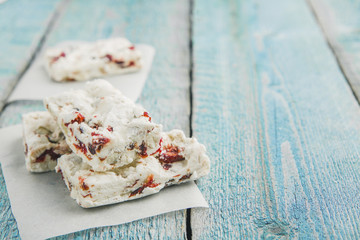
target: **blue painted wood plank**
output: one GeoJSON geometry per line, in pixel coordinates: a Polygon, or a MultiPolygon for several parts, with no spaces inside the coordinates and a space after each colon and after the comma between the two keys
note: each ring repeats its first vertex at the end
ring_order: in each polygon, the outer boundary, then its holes
{"type": "Polygon", "coordinates": [[[322,28],[324,33],[342,68],[356,96],[360,101],[360,34],[359,30],[360,26],[360,17],[359,13],[360,9],[360,1],[346,0],[339,1],[333,0],[308,0],[309,4],[312,8],[314,13],[322,28]]]}
{"type": "MultiPolygon", "coordinates": [[[[189,115],[190,111],[189,90],[189,1],[169,1],[161,0],[154,2],[146,1],[93,1],[71,1],[61,13],[53,28],[48,35],[44,47],[68,40],[85,40],[89,41],[116,36],[124,36],[136,43],[145,43],[156,47],[156,54],[150,74],[139,101],[150,113],[155,122],[162,123],[165,129],[180,128],[189,134],[189,115]]],[[[178,211],[118,226],[92,229],[60,237],[58,239],[171,239],[182,239],[186,234],[186,211],[178,211]]],[[[29,111],[41,109],[41,102],[15,102],[7,106],[0,118],[0,126],[6,126],[19,123],[21,114],[29,111]]]]}
{"type": "MultiPolygon", "coordinates": [[[[39,41],[45,32],[48,25],[53,15],[54,11],[58,6],[59,1],[47,1],[41,0],[36,2],[27,0],[21,0],[17,1],[8,1],[0,5],[0,109],[4,107],[4,102],[10,93],[24,69],[34,53],[39,41]]],[[[12,214],[2,173],[0,173],[0,239],[16,239],[20,237],[17,229],[15,220],[12,214]]]]}
{"type": "Polygon", "coordinates": [[[5,106],[0,116],[0,128],[1,128],[21,123],[23,114],[35,111],[46,111],[46,109],[43,105],[42,101],[34,100],[22,100],[13,102],[9,105],[5,106]]]}
{"type": "Polygon", "coordinates": [[[44,34],[47,27],[60,1],[60,0],[51,1],[41,0],[37,1],[25,0],[20,0],[16,1],[8,1],[0,5],[0,109],[2,109],[4,102],[10,93],[17,81],[20,75],[24,70],[35,51],[40,39],[44,34]]]}
{"type": "Polygon", "coordinates": [[[212,169],[209,177],[199,180],[198,184],[205,197],[210,200],[210,210],[193,210],[191,216],[193,239],[333,239],[360,239],[359,179],[360,175],[359,149],[360,143],[359,131],[360,109],[317,23],[305,1],[259,0],[239,1],[195,0],[193,46],[194,50],[193,117],[193,135],[206,145],[212,160],[212,169]]]}

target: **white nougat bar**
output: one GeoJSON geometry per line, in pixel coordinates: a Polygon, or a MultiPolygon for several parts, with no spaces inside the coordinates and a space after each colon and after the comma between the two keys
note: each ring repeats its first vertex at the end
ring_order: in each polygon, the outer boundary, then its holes
{"type": "Polygon", "coordinates": [[[44,100],[44,104],[51,114],[53,115],[65,136],[68,144],[72,151],[82,158],[84,162],[90,165],[94,171],[105,171],[113,169],[129,164],[139,157],[145,158],[156,151],[159,147],[162,129],[161,125],[153,123],[147,111],[142,107],[132,102],[105,80],[96,80],[86,83],[85,89],[68,91],[53,97],[49,97],[44,100]]]}
{"type": "Polygon", "coordinates": [[[141,54],[133,44],[126,39],[122,38],[112,38],[90,43],[74,43],[47,49],[45,53],[45,67],[50,77],[56,81],[82,81],[109,75],[121,74],[138,71],[142,67],[141,58],[141,54]]]}
{"type": "Polygon", "coordinates": [[[57,126],[56,122],[49,112],[32,112],[32,113],[24,114],[22,119],[23,127],[23,140],[25,151],[25,161],[27,170],[31,172],[45,172],[54,170],[57,163],[56,161],[60,156],[72,152],[66,143],[65,138],[59,127],[57,126]]]}
{"type": "Polygon", "coordinates": [[[71,197],[75,199],[80,206],[87,208],[116,203],[139,198],[159,192],[163,188],[170,185],[182,183],[191,180],[195,180],[209,173],[210,162],[205,152],[205,147],[198,143],[196,139],[185,137],[182,131],[178,130],[173,130],[167,133],[162,133],[161,144],[160,148],[151,156],[144,158],[138,158],[128,165],[117,168],[104,172],[95,172],[91,167],[75,154],[63,155],[58,162],[57,171],[61,172],[67,186],[71,193],[71,197]]]}

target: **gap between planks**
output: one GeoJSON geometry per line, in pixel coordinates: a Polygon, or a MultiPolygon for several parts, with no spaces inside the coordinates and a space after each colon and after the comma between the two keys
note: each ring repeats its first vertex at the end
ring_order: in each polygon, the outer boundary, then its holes
{"type": "Polygon", "coordinates": [[[341,61],[341,58],[337,53],[335,49],[334,44],[331,39],[331,38],[327,32],[327,30],[325,26],[321,23],[320,17],[317,13],[316,7],[314,5],[312,1],[313,0],[305,0],[318,25],[319,25],[322,32],[325,40],[334,57],[341,72],[350,88],[353,95],[359,105],[360,105],[360,93],[357,93],[353,86],[352,87],[350,76],[346,75],[346,70],[341,61]]]}
{"type": "MultiPolygon", "coordinates": [[[[196,0],[189,0],[189,102],[190,106],[189,123],[189,133],[191,138],[193,134],[192,124],[193,118],[193,37],[192,39],[193,33],[193,15],[194,1],[196,0]]],[[[187,209],[186,212],[186,236],[187,240],[192,240],[191,216],[191,209],[187,209]]]]}
{"type": "Polygon", "coordinates": [[[10,96],[18,83],[30,67],[34,61],[36,57],[42,48],[46,39],[48,35],[51,31],[52,30],[55,23],[63,11],[71,0],[64,0],[60,2],[59,2],[57,7],[55,9],[54,13],[52,14],[43,34],[42,34],[40,39],[37,45],[31,55],[29,62],[27,63],[22,71],[20,71],[19,75],[15,77],[15,80],[10,87],[10,90],[5,98],[3,103],[0,107],[0,116],[3,112],[3,109],[10,104],[7,101],[10,96]]]}

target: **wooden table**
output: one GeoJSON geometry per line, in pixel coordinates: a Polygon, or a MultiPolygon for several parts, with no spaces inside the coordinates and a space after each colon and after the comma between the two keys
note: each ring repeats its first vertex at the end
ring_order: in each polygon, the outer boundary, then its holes
{"type": "MultiPolygon", "coordinates": [[[[7,98],[40,49],[67,40],[94,40],[124,35],[133,42],[150,44],[157,50],[152,69],[139,102],[152,113],[155,122],[162,123],[166,129],[180,128],[206,145],[212,163],[211,174],[196,182],[210,205],[210,209],[196,209],[173,212],[118,226],[92,229],[63,236],[58,239],[166,239],[297,239],[360,239],[360,110],[359,106],[360,90],[360,0],[200,0],[116,1],[76,0],[10,0],[0,5],[0,102],[1,107],[0,128],[21,123],[21,114],[36,110],[45,110],[40,101],[20,101],[7,103],[7,98]]],[[[12,214],[4,180],[0,171],[0,239],[19,238],[16,222],[12,214]]]]}

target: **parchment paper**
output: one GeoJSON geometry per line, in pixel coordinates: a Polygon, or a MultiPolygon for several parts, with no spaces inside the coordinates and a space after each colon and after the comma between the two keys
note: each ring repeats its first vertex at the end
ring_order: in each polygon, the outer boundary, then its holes
{"type": "MultiPolygon", "coordinates": [[[[60,93],[70,89],[78,89],[83,88],[86,81],[66,82],[58,82],[51,80],[43,66],[43,52],[39,53],[36,58],[36,59],[23,76],[10,96],[8,101],[10,102],[16,100],[41,100],[46,97],[60,93]]],[[[100,77],[109,81],[112,85],[120,90],[123,94],[135,102],[140,95],[150,70],[155,52],[155,50],[152,46],[141,44],[137,44],[136,46],[142,54],[143,58],[143,68],[138,72],[106,77],[100,77]]],[[[63,45],[80,42],[65,42],[60,45],[63,45]]]]}
{"type": "Polygon", "coordinates": [[[103,226],[116,225],[172,211],[189,208],[198,207],[208,207],[208,205],[194,182],[179,185],[166,188],[160,191],[160,193],[140,199],[112,205],[89,209],[83,209],[69,196],[69,192],[61,178],[61,175],[54,172],[35,174],[27,172],[25,167],[22,142],[22,125],[17,125],[11,127],[0,129],[0,160],[13,213],[17,222],[21,238],[25,240],[30,239],[34,240],[48,238],[95,227],[103,226]]]}

